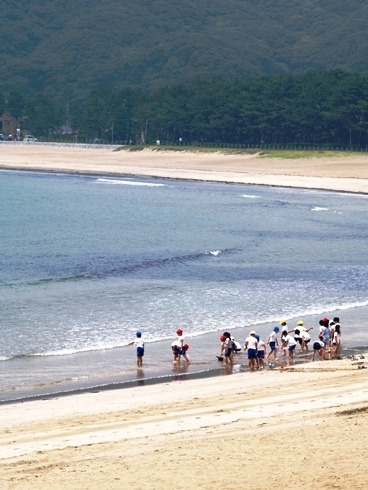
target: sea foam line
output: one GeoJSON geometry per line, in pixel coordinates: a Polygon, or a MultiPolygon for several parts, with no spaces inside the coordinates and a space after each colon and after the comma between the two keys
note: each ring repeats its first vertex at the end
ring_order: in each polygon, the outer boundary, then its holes
{"type": "Polygon", "coordinates": [[[257,199],[261,198],[261,196],[253,195],[242,194],[242,197],[250,199],[257,199]]]}
{"type": "Polygon", "coordinates": [[[127,185],[138,186],[159,187],[166,186],[165,184],[157,183],[149,183],[133,181],[122,180],[114,179],[108,179],[100,178],[96,180],[96,183],[108,184],[113,185],[127,185]]]}

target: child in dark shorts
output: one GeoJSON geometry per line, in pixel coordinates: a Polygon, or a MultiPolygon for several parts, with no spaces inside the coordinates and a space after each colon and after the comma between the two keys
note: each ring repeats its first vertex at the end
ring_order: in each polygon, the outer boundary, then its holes
{"type": "Polygon", "coordinates": [[[228,364],[228,362],[231,366],[233,363],[233,352],[231,336],[229,332],[224,332],[223,335],[225,338],[222,349],[222,354],[224,354],[224,364],[228,364]]]}
{"type": "Polygon", "coordinates": [[[314,361],[316,352],[318,352],[319,355],[321,360],[324,360],[325,350],[325,344],[323,341],[319,340],[313,343],[313,348],[312,361],[314,361]]]}
{"type": "Polygon", "coordinates": [[[142,334],[140,331],[136,332],[136,339],[128,344],[129,345],[134,345],[134,343],[137,347],[137,354],[136,352],[137,360],[136,358],[137,366],[138,368],[142,368],[143,363],[144,349],[144,342],[142,338],[142,334]]]}

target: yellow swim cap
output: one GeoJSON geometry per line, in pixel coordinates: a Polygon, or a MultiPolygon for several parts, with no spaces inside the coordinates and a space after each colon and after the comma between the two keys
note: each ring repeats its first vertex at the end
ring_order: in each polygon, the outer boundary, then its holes
{"type": "Polygon", "coordinates": [[[301,320],[297,322],[297,325],[302,326],[304,325],[304,322],[301,320]]]}

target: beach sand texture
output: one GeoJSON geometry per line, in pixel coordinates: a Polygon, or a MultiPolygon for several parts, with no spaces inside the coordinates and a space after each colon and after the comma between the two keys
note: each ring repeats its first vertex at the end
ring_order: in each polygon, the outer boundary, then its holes
{"type": "Polygon", "coordinates": [[[0,168],[12,168],[75,172],[86,172],[139,175],[167,178],[185,179],[294,187],[326,189],[368,193],[368,155],[349,156],[344,154],[340,157],[328,158],[306,158],[291,160],[267,158],[257,155],[191,152],[157,151],[152,150],[132,151],[114,151],[103,148],[80,148],[24,144],[2,144],[0,148],[0,168]]]}
{"type": "MultiPolygon", "coordinates": [[[[119,390],[62,397],[0,406],[0,478],[3,489],[134,489],[138,490],[195,489],[266,489],[274,487],[286,489],[366,489],[368,485],[366,454],[368,439],[368,369],[358,369],[357,363],[345,359],[337,361],[314,362],[294,368],[181,381],[119,390]]],[[[328,159],[274,160],[254,156],[144,151],[136,152],[114,152],[103,149],[58,148],[39,145],[0,145],[0,166],[4,168],[125,174],[258,184],[304,187],[368,193],[368,157],[363,156],[328,159]]]]}
{"type": "Polygon", "coordinates": [[[245,373],[208,379],[192,380],[80,395],[1,406],[0,474],[3,488],[12,489],[153,489],[235,489],[240,488],[263,489],[275,487],[282,488],[367,489],[366,452],[368,437],[368,369],[358,369],[356,363],[345,359],[338,361],[314,362],[295,369],[245,373]]]}

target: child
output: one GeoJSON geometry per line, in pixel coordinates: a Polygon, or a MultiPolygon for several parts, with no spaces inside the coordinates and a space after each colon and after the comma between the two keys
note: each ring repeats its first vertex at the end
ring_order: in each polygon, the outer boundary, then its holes
{"type": "Polygon", "coordinates": [[[288,329],[286,320],[282,319],[283,320],[280,320],[279,324],[281,328],[281,333],[284,334],[285,332],[288,333],[288,329]]]}
{"type": "Polygon", "coordinates": [[[316,352],[318,352],[319,355],[321,360],[324,360],[325,352],[326,347],[324,342],[320,340],[314,342],[313,347],[312,361],[314,361],[316,352]]]}
{"type": "Polygon", "coordinates": [[[339,356],[340,347],[341,343],[341,328],[339,323],[336,323],[334,327],[334,335],[332,341],[332,358],[338,358],[339,356]]]}
{"type": "Polygon", "coordinates": [[[228,364],[228,362],[231,366],[233,363],[233,350],[231,336],[229,332],[224,332],[223,335],[225,338],[221,352],[222,353],[224,353],[224,364],[228,364]]]}
{"type": "Polygon", "coordinates": [[[319,340],[323,342],[327,348],[328,344],[329,346],[330,334],[330,329],[333,325],[334,327],[335,322],[331,320],[327,326],[324,321],[321,319],[319,322],[320,327],[319,328],[319,340]]]}
{"type": "Polygon", "coordinates": [[[283,355],[286,356],[286,348],[284,348],[283,343],[284,343],[284,339],[288,334],[288,329],[286,320],[282,319],[283,320],[280,320],[279,324],[281,328],[281,343],[283,351],[283,355]]]}
{"type": "Polygon", "coordinates": [[[181,356],[183,356],[187,363],[190,364],[190,361],[188,356],[186,352],[189,348],[189,344],[184,344],[184,339],[183,330],[179,329],[176,330],[177,337],[176,341],[173,342],[171,346],[173,351],[174,357],[174,364],[178,364],[180,361],[181,356]]]}
{"type": "Polygon", "coordinates": [[[172,363],[177,364],[180,358],[180,351],[181,349],[180,342],[176,340],[173,343],[172,341],[171,347],[173,354],[174,358],[172,363]]]}
{"type": "Polygon", "coordinates": [[[265,369],[264,368],[264,360],[266,352],[266,346],[265,342],[261,340],[259,335],[255,335],[255,339],[256,338],[258,342],[257,351],[258,366],[259,370],[265,369]]]}
{"type": "Polygon", "coordinates": [[[142,338],[142,334],[139,330],[136,333],[136,339],[128,344],[129,345],[136,345],[137,347],[137,354],[136,352],[137,357],[136,361],[137,365],[138,368],[142,368],[143,363],[144,349],[144,342],[142,338]]]}
{"type": "Polygon", "coordinates": [[[220,351],[220,355],[218,356],[216,356],[219,361],[223,361],[223,356],[222,354],[224,349],[224,345],[226,338],[224,335],[220,335],[219,339],[221,343],[220,351]]]}
{"type": "Polygon", "coordinates": [[[256,338],[256,333],[255,331],[251,331],[245,342],[244,349],[244,351],[248,350],[248,366],[249,370],[254,370],[255,368],[255,364],[258,344],[258,340],[256,338]]]}
{"type": "Polygon", "coordinates": [[[235,340],[233,336],[231,336],[232,346],[234,354],[240,353],[242,349],[240,343],[236,341],[235,340]]]}
{"type": "Polygon", "coordinates": [[[308,333],[313,327],[308,328],[310,329],[306,329],[301,332],[302,344],[302,350],[306,349],[308,352],[308,345],[311,340],[311,337],[309,333],[308,333]]]}
{"type": "Polygon", "coordinates": [[[276,354],[276,348],[278,345],[277,335],[280,330],[278,326],[275,326],[268,338],[267,343],[270,347],[271,350],[267,356],[267,361],[268,361],[271,354],[273,354],[275,363],[277,361],[276,354]]]}
{"type": "Polygon", "coordinates": [[[299,320],[295,329],[293,330],[295,335],[294,336],[295,340],[300,344],[300,350],[303,350],[303,340],[302,333],[305,329],[303,320],[299,320]]]}
{"type": "Polygon", "coordinates": [[[295,339],[289,334],[287,334],[287,335],[283,337],[283,346],[284,350],[288,345],[288,356],[290,359],[294,359],[295,357],[295,350],[297,343],[295,339]]]}

